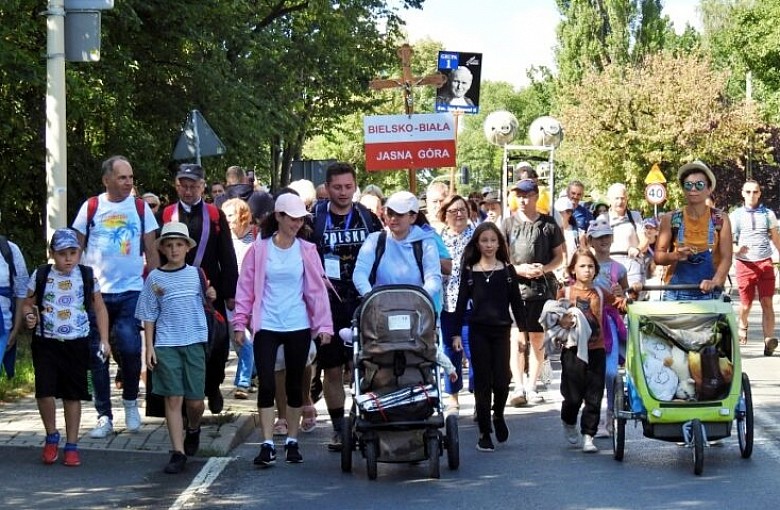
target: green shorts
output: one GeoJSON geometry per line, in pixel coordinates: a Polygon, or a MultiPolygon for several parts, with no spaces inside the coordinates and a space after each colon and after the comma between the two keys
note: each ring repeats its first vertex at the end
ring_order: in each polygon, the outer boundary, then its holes
{"type": "Polygon", "coordinates": [[[157,364],[152,371],[153,383],[153,393],[164,397],[169,396],[181,396],[189,400],[203,400],[205,396],[205,369],[206,363],[205,342],[185,346],[165,347],[155,348],[157,364]]]}

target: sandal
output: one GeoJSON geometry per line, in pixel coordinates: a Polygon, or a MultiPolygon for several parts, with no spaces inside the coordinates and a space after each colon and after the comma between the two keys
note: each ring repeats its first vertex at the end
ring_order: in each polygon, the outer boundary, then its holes
{"type": "Polygon", "coordinates": [[[738,335],[739,340],[739,344],[743,346],[748,344],[748,329],[747,327],[739,326],[739,337],[738,335]]]}
{"type": "Polygon", "coordinates": [[[778,338],[774,337],[767,337],[764,341],[765,345],[764,352],[764,356],[772,356],[779,343],[778,338]]]}
{"type": "Polygon", "coordinates": [[[286,419],[277,419],[274,425],[273,432],[274,435],[286,436],[288,433],[288,424],[286,419]]]}
{"type": "Polygon", "coordinates": [[[313,406],[303,406],[302,411],[301,419],[301,423],[300,427],[301,431],[307,433],[312,431],[316,428],[317,424],[317,409],[313,406]]]}

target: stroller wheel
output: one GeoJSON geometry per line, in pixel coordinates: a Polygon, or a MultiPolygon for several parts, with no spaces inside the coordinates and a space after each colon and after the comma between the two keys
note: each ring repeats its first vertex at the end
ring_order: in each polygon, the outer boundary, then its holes
{"type": "Polygon", "coordinates": [[[440,478],[440,462],[439,458],[441,454],[441,444],[438,431],[435,432],[427,436],[426,442],[428,458],[428,472],[429,478],[433,478],[437,479],[440,478]]]}
{"type": "Polygon", "coordinates": [[[624,384],[624,376],[621,372],[617,374],[614,384],[614,394],[612,419],[613,431],[612,437],[613,447],[613,458],[618,461],[622,461],[624,456],[625,444],[625,433],[626,419],[620,417],[620,411],[626,411],[626,402],[624,384]]]}
{"type": "Polygon", "coordinates": [[[367,475],[370,480],[376,480],[378,473],[378,441],[374,440],[365,442],[364,456],[365,454],[367,469],[367,475]]]}
{"type": "Polygon", "coordinates": [[[703,471],[704,455],[704,440],[703,425],[700,420],[694,419],[691,423],[692,436],[693,442],[693,450],[694,474],[701,475],[703,471]]]}
{"type": "Polygon", "coordinates": [[[741,395],[742,401],[738,407],[736,415],[736,424],[741,456],[746,459],[751,457],[753,448],[754,427],[753,414],[752,393],[749,379],[747,373],[742,373],[742,393],[741,395]]]}
{"type": "Polygon", "coordinates": [[[454,415],[449,415],[446,420],[445,428],[446,432],[446,443],[448,466],[450,470],[457,470],[459,467],[459,444],[458,421],[458,417],[454,415]]]}

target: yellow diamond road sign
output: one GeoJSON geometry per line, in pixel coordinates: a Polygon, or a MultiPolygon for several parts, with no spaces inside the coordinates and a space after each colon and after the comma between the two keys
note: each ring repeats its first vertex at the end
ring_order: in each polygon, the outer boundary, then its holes
{"type": "Polygon", "coordinates": [[[667,182],[657,163],[655,163],[652,167],[650,172],[648,174],[645,179],[645,183],[648,184],[665,183],[667,182]]]}

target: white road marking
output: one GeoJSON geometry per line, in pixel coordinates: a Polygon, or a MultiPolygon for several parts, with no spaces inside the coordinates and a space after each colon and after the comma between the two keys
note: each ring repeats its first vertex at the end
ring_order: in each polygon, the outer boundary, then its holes
{"type": "Polygon", "coordinates": [[[187,507],[194,496],[204,494],[223,470],[234,458],[230,457],[211,457],[195,477],[187,488],[176,500],[169,508],[169,510],[180,510],[187,507]]]}

